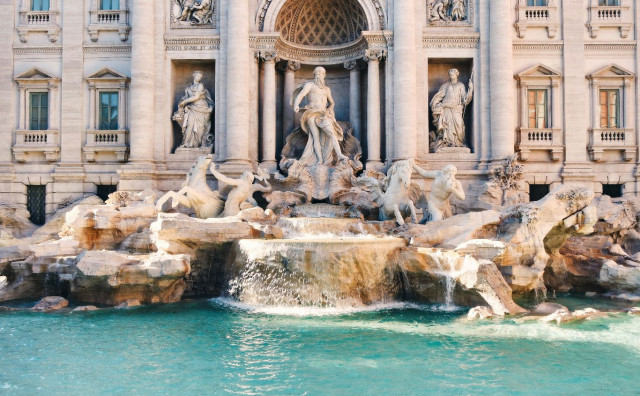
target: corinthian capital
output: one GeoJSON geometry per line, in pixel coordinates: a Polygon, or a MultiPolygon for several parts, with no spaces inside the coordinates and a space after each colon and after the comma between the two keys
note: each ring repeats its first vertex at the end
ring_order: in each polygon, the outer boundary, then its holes
{"type": "Polygon", "coordinates": [[[277,51],[273,50],[262,50],[259,55],[260,59],[264,62],[278,62],[279,60],[277,56],[277,51]]]}
{"type": "Polygon", "coordinates": [[[287,61],[285,62],[278,67],[282,71],[289,71],[294,72],[298,71],[301,67],[301,63],[294,61],[287,61]]]}
{"type": "Polygon", "coordinates": [[[373,61],[380,61],[384,56],[385,55],[384,50],[380,49],[367,49],[363,58],[366,62],[373,61]]]}

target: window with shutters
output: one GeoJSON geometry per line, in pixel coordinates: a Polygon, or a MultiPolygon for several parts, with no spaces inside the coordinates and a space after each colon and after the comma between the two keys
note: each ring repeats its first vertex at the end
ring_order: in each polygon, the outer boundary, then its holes
{"type": "Polygon", "coordinates": [[[100,122],[99,129],[102,130],[119,130],[118,119],[118,101],[119,92],[100,92],[99,96],[100,104],[100,122]]]}
{"type": "Polygon", "coordinates": [[[527,0],[527,6],[533,6],[544,7],[548,6],[548,0],[527,0]]]}
{"type": "Polygon", "coordinates": [[[530,89],[528,92],[528,122],[529,128],[541,129],[548,128],[547,94],[547,89],[530,89]]]}
{"type": "Polygon", "coordinates": [[[48,0],[32,0],[31,6],[31,10],[34,11],[49,11],[50,9],[50,1],[48,0]]]}
{"type": "Polygon", "coordinates": [[[48,106],[49,96],[47,92],[30,92],[29,119],[30,119],[29,128],[31,130],[48,130],[49,110],[49,104],[48,106]]]}
{"type": "Polygon", "coordinates": [[[600,91],[600,128],[621,128],[620,117],[620,98],[619,90],[604,89],[600,91]]]}
{"type": "Polygon", "coordinates": [[[100,0],[100,10],[119,10],[120,6],[120,0],[100,0]]]}

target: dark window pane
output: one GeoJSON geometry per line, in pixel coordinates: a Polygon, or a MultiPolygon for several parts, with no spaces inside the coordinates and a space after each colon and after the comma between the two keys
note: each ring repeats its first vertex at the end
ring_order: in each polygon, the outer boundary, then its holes
{"type": "Polygon", "coordinates": [[[529,191],[530,201],[537,201],[543,198],[550,193],[550,185],[546,184],[530,184],[529,187],[529,191]]]}
{"type": "Polygon", "coordinates": [[[624,184],[603,184],[603,195],[607,195],[611,197],[612,198],[618,198],[623,196],[623,192],[624,184]]]}
{"type": "Polygon", "coordinates": [[[42,185],[28,185],[27,188],[27,208],[30,214],[30,218],[31,222],[37,225],[43,225],[46,220],[46,186],[42,185]]]}

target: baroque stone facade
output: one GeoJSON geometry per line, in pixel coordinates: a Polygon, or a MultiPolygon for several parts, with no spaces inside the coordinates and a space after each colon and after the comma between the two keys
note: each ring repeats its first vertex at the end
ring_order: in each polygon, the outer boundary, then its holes
{"type": "MultiPolygon", "coordinates": [[[[0,200],[33,208],[42,204],[48,214],[64,203],[95,191],[103,195],[114,190],[139,191],[144,189],[179,190],[185,174],[199,155],[211,153],[218,169],[234,177],[261,167],[276,172],[288,135],[299,127],[301,115],[289,105],[296,86],[311,79],[315,68],[323,65],[335,102],[335,119],[349,123],[362,148],[362,161],[366,169],[383,170],[399,160],[412,159],[423,169],[438,170],[450,163],[456,166],[465,190],[482,182],[503,159],[515,153],[526,168],[522,189],[533,197],[560,183],[577,183],[601,193],[634,195],[640,191],[638,132],[640,122],[639,69],[640,6],[633,1],[565,0],[532,1],[526,0],[113,0],[43,1],[11,0],[0,3],[0,12],[7,17],[0,29],[0,81],[9,88],[0,100],[5,122],[0,125],[0,136],[6,144],[0,147],[0,200]],[[439,151],[431,140],[439,136],[430,102],[449,79],[453,68],[466,89],[473,75],[473,96],[449,112],[455,116],[460,143],[439,151]],[[182,124],[172,120],[196,71],[201,73],[202,108],[211,109],[212,144],[185,144],[182,124]],[[43,198],[36,202],[34,192],[44,189],[43,198]]],[[[446,102],[437,108],[448,113],[446,102]]]]}

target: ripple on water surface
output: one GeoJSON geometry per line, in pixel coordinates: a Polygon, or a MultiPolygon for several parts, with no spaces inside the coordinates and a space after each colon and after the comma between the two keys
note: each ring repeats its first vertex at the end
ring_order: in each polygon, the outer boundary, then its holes
{"type": "Polygon", "coordinates": [[[365,309],[299,311],[240,305],[223,299],[134,309],[65,314],[38,314],[26,312],[0,312],[0,393],[7,394],[228,394],[322,395],[333,394],[503,394],[515,391],[525,394],[632,394],[637,393],[636,375],[640,369],[640,317],[623,316],[561,326],[538,323],[516,323],[511,320],[476,322],[464,321],[464,311],[443,312],[428,306],[393,304],[365,309]]]}

